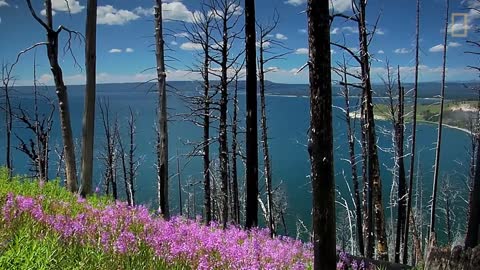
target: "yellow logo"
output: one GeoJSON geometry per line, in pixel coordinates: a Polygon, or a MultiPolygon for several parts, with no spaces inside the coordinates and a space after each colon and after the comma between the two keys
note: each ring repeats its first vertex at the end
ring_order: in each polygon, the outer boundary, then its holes
{"type": "Polygon", "coordinates": [[[452,37],[467,37],[468,31],[468,14],[466,13],[452,13],[452,19],[450,28],[450,32],[452,37]],[[456,22],[458,19],[458,23],[456,22]],[[459,27],[456,26],[461,26],[459,27]]]}

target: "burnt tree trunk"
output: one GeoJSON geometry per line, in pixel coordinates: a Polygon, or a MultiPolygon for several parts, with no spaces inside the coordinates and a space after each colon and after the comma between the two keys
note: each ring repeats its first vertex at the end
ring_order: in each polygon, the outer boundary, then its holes
{"type": "Polygon", "coordinates": [[[345,118],[347,126],[347,133],[349,149],[349,160],[351,168],[351,176],[354,193],[355,210],[356,218],[357,241],[359,252],[363,256],[365,251],[364,242],[363,232],[362,217],[362,207],[360,198],[360,194],[358,178],[357,165],[355,155],[355,139],[354,130],[352,126],[350,114],[350,93],[348,85],[347,67],[344,61],[343,71],[344,71],[343,75],[344,87],[343,94],[345,97],[345,118]]]}
{"type": "Polygon", "coordinates": [[[233,101],[233,111],[232,128],[232,142],[231,149],[232,153],[231,172],[231,193],[233,202],[231,215],[233,220],[236,224],[240,224],[240,216],[239,193],[238,186],[237,165],[238,145],[237,138],[238,130],[237,132],[238,122],[238,76],[235,80],[234,94],[233,101]]]}
{"type": "Polygon", "coordinates": [[[81,178],[82,180],[80,192],[82,196],[86,196],[92,193],[93,160],[94,138],[95,116],[96,81],[96,37],[97,5],[97,0],[89,0],[87,3],[87,9],[85,50],[86,72],[86,84],[83,121],[82,138],[82,167],[81,178]]]}
{"type": "Polygon", "coordinates": [[[272,238],[275,234],[275,224],[273,216],[273,203],[272,180],[272,174],[270,158],[269,151],[267,129],[268,129],[267,124],[266,101],[265,100],[265,74],[264,65],[265,61],[264,56],[264,46],[263,33],[261,33],[259,53],[259,77],[260,89],[261,125],[261,139],[263,151],[264,171],[267,198],[267,202],[268,226],[270,231],[270,235],[272,238]]]}
{"type": "Polygon", "coordinates": [[[435,234],[436,208],[438,181],[440,162],[440,153],[442,140],[443,120],[444,99],[445,95],[446,66],[447,41],[448,37],[449,13],[449,0],[446,0],[445,26],[444,30],[443,55],[442,78],[441,90],[440,97],[440,111],[438,125],[437,144],[436,146],[435,157],[434,174],[432,191],[431,214],[430,218],[429,239],[435,234]]]}
{"type": "Polygon", "coordinates": [[[169,179],[168,170],[168,140],[167,117],[167,104],[166,81],[165,63],[164,54],[163,26],[162,19],[162,0],[156,0],[155,13],[155,37],[156,53],[157,75],[157,79],[158,93],[159,97],[157,115],[158,113],[158,121],[157,125],[158,130],[157,151],[157,169],[158,191],[159,211],[165,219],[169,219],[170,216],[168,194],[168,183],[169,179]]]}
{"type": "Polygon", "coordinates": [[[309,0],[307,5],[309,40],[309,61],[310,67],[309,71],[310,91],[310,124],[308,148],[311,165],[311,176],[313,201],[314,265],[314,270],[325,269],[331,270],[336,269],[335,208],[335,195],[333,151],[332,105],[331,70],[329,1],[321,1],[309,0]]]}
{"type": "Polygon", "coordinates": [[[257,118],[257,83],[256,60],[256,43],[255,20],[255,0],[245,0],[245,26],[246,70],[246,227],[250,228],[258,225],[258,149],[257,118]]]}
{"type": "Polygon", "coordinates": [[[375,225],[375,234],[377,245],[377,253],[380,260],[388,261],[388,250],[386,234],[385,218],[382,197],[382,185],[380,175],[380,170],[377,145],[376,144],[376,135],[373,108],[372,89],[370,75],[370,57],[368,51],[368,35],[366,25],[366,10],[367,0],[360,0],[359,9],[359,17],[358,24],[359,30],[362,83],[364,92],[365,112],[365,122],[367,135],[368,173],[369,182],[371,182],[371,190],[374,209],[375,225]]]}
{"type": "Polygon", "coordinates": [[[400,263],[401,247],[401,242],[403,239],[403,235],[407,219],[405,211],[406,209],[406,179],[404,161],[404,89],[401,84],[400,75],[400,69],[398,66],[398,91],[397,118],[395,121],[395,137],[396,159],[397,166],[398,188],[398,196],[397,219],[395,249],[394,259],[396,263],[400,263]]]}
{"type": "Polygon", "coordinates": [[[475,138],[477,147],[476,148],[475,171],[473,181],[473,185],[470,194],[468,210],[468,214],[467,229],[465,240],[465,247],[469,248],[473,248],[479,244],[480,218],[480,135],[476,133],[475,138]]]}
{"type": "Polygon", "coordinates": [[[414,174],[414,169],[416,150],[416,137],[417,115],[417,105],[418,89],[419,67],[419,52],[420,16],[420,0],[417,0],[416,9],[416,34],[415,57],[415,69],[413,95],[413,103],[414,101],[412,112],[412,138],[410,162],[409,175],[409,179],[408,194],[406,212],[406,220],[403,243],[403,264],[407,264],[408,260],[408,246],[409,228],[409,224],[408,220],[410,217],[412,205],[413,182],[414,174]]]}

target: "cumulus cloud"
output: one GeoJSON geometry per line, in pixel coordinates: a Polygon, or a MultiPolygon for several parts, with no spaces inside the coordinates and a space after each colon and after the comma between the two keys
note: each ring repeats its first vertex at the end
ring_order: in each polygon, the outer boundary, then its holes
{"type": "Polygon", "coordinates": [[[75,14],[81,12],[85,7],[81,5],[79,1],[73,0],[52,0],[52,9],[55,11],[66,12],[70,12],[71,14],[75,14]]]}
{"type": "MultiPolygon", "coordinates": [[[[430,48],[429,51],[430,52],[436,53],[437,52],[443,52],[444,48],[444,46],[443,44],[439,44],[430,48]]],[[[453,47],[457,47],[461,46],[461,44],[457,42],[449,42],[447,46],[447,49],[453,47]]]]}
{"type": "Polygon", "coordinates": [[[188,51],[201,50],[202,50],[202,45],[199,43],[187,42],[180,44],[180,49],[188,51]]]}
{"type": "Polygon", "coordinates": [[[279,33],[278,32],[275,36],[276,39],[281,40],[286,40],[289,38],[283,34],[279,33]]]}
{"type": "Polygon", "coordinates": [[[181,33],[175,33],[174,36],[176,37],[180,37],[185,38],[189,36],[188,33],[184,32],[179,32],[181,33]]]}
{"type": "Polygon", "coordinates": [[[118,10],[109,4],[105,6],[99,6],[97,9],[97,24],[112,25],[123,25],[128,22],[136,20],[141,17],[131,11],[125,10],[118,10]]]}
{"type": "Polygon", "coordinates": [[[376,53],[381,54],[383,54],[386,53],[382,50],[380,50],[376,53]]]}
{"type": "Polygon", "coordinates": [[[130,48],[126,48],[125,51],[127,53],[133,53],[134,51],[134,49],[130,48]]]}
{"type": "Polygon", "coordinates": [[[179,44],[175,41],[171,41],[170,44],[174,46],[178,45],[179,44]]]}
{"type": "Polygon", "coordinates": [[[398,48],[394,50],[394,53],[399,54],[406,54],[410,52],[410,50],[405,48],[398,48]]]}
{"type": "MultiPolygon", "coordinates": [[[[271,46],[271,43],[268,41],[263,41],[263,48],[267,48],[271,46]]],[[[256,47],[260,48],[260,43],[258,40],[256,43],[256,47]]]]}
{"type": "Polygon", "coordinates": [[[114,49],[110,49],[109,52],[110,53],[121,53],[122,51],[122,49],[112,48],[114,49]]]}
{"type": "Polygon", "coordinates": [[[10,6],[9,5],[6,1],[7,0],[0,0],[0,7],[6,6],[10,6]]]}
{"type": "Polygon", "coordinates": [[[295,54],[304,55],[308,54],[309,52],[308,48],[299,48],[295,50],[295,54]]]}

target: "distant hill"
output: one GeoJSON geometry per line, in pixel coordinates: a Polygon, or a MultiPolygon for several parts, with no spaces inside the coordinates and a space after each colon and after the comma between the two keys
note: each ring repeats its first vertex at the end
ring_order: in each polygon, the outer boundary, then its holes
{"type": "MultiPolygon", "coordinates": [[[[478,92],[472,89],[480,89],[480,82],[452,82],[446,84],[446,99],[466,100],[478,98],[478,92]]],[[[308,84],[281,84],[268,81],[266,83],[267,88],[266,93],[272,95],[308,96],[309,92],[308,84]]],[[[98,90],[100,93],[105,92],[120,92],[155,91],[155,83],[112,83],[108,84],[99,84],[98,90]]],[[[196,91],[201,91],[201,83],[197,81],[172,81],[168,83],[167,88],[171,91],[189,92],[196,91]]],[[[440,93],[441,84],[438,82],[425,82],[419,84],[419,98],[432,98],[437,97],[440,93]]],[[[386,90],[383,84],[374,84],[373,89],[376,97],[386,97],[386,90]]],[[[75,95],[79,94],[83,94],[84,86],[78,85],[68,86],[69,94],[75,95]]],[[[333,85],[333,94],[337,96],[341,95],[342,87],[339,85],[333,85]]],[[[16,87],[17,92],[31,92],[31,87],[21,86],[23,87],[16,87]]],[[[245,81],[239,81],[239,92],[242,93],[245,91],[245,81]]],[[[413,83],[406,83],[404,86],[406,91],[413,89],[413,83]]],[[[351,95],[360,95],[360,89],[351,89],[351,95]]],[[[215,87],[219,82],[212,82],[212,87],[215,87]]],[[[49,89],[54,87],[48,86],[49,89]]]]}

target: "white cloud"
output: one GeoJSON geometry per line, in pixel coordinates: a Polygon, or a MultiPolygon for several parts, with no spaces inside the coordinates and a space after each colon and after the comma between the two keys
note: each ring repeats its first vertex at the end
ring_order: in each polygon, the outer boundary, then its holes
{"type": "Polygon", "coordinates": [[[120,49],[114,48],[110,50],[109,49],[109,53],[120,53],[123,51],[120,49]]]}
{"type": "Polygon", "coordinates": [[[430,52],[443,52],[443,48],[444,49],[442,44],[437,44],[439,45],[436,45],[430,48],[429,51],[430,52]]]}
{"type": "Polygon", "coordinates": [[[163,3],[162,6],[162,14],[163,20],[174,20],[188,22],[192,22],[193,20],[193,13],[181,2],[177,2],[176,0],[175,2],[167,3],[163,3]]]}
{"type": "Polygon", "coordinates": [[[338,27],[336,27],[332,29],[330,33],[331,34],[338,34],[340,32],[340,28],[338,27]]]}
{"type": "MultiPolygon", "coordinates": [[[[46,16],[46,9],[42,9],[44,10],[41,10],[40,14],[43,16],[46,16]]],[[[56,14],[56,13],[53,9],[52,11],[52,16],[55,16],[56,14]]]]}
{"type": "Polygon", "coordinates": [[[81,5],[80,5],[79,1],[73,0],[52,0],[52,9],[56,11],[66,12],[70,12],[71,14],[75,14],[81,12],[85,7],[81,5]]]}
{"type": "Polygon", "coordinates": [[[385,33],[383,29],[379,28],[378,27],[375,31],[375,34],[381,35],[385,35],[385,33]]]}
{"type": "MultiPolygon", "coordinates": [[[[444,46],[443,44],[439,44],[434,46],[429,49],[429,52],[435,52],[433,53],[439,52],[443,52],[444,48],[444,46]]],[[[460,43],[456,42],[449,42],[447,46],[447,49],[451,47],[460,47],[461,45],[460,43]]]]}
{"type": "Polygon", "coordinates": [[[306,34],[307,32],[307,30],[305,29],[298,29],[298,32],[302,34],[306,34]]]}
{"type": "Polygon", "coordinates": [[[49,82],[53,81],[53,76],[50,74],[43,74],[38,78],[37,79],[37,83],[42,84],[48,84],[49,82]]]}
{"type": "Polygon", "coordinates": [[[308,48],[299,48],[295,50],[295,54],[304,55],[308,54],[309,52],[308,48]]]}
{"type": "MultiPolygon", "coordinates": [[[[263,48],[267,48],[271,46],[271,43],[268,41],[264,41],[263,44],[263,48]]],[[[256,47],[260,48],[260,43],[258,40],[256,43],[256,47]]]]}
{"type": "MultiPolygon", "coordinates": [[[[344,12],[350,9],[351,7],[352,0],[331,0],[331,3],[333,3],[333,9],[336,13],[343,12],[344,12]]],[[[299,6],[304,4],[308,1],[306,0],[286,0],[285,3],[288,4],[295,6],[299,6]]]]}
{"type": "Polygon", "coordinates": [[[0,7],[5,6],[9,6],[9,4],[5,1],[7,0],[0,0],[0,7]]]}
{"type": "Polygon", "coordinates": [[[462,45],[460,43],[456,42],[449,42],[448,45],[448,47],[459,47],[462,45]]]}
{"type": "Polygon", "coordinates": [[[175,41],[171,41],[170,44],[175,46],[179,44],[175,41]]]}
{"type": "Polygon", "coordinates": [[[276,39],[281,40],[286,40],[289,38],[283,34],[279,33],[278,32],[275,36],[276,39]]]}
{"type": "Polygon", "coordinates": [[[386,53],[382,50],[380,50],[376,53],[381,54],[383,54],[386,53]]]}
{"type": "Polygon", "coordinates": [[[199,43],[187,42],[180,44],[180,48],[183,50],[189,51],[198,50],[202,50],[202,45],[199,43]]]}
{"type": "Polygon", "coordinates": [[[342,27],[342,31],[352,33],[359,33],[358,29],[357,27],[345,26],[346,27],[342,27]]]}
{"type": "Polygon", "coordinates": [[[139,19],[141,17],[136,14],[130,11],[126,10],[118,10],[112,6],[111,5],[108,5],[104,6],[99,6],[97,9],[97,24],[114,25],[123,25],[128,22],[131,21],[139,19]]]}
{"type": "Polygon", "coordinates": [[[142,16],[150,16],[154,15],[154,9],[153,7],[149,8],[137,7],[132,11],[136,14],[142,16]]]}
{"type": "Polygon", "coordinates": [[[406,54],[410,52],[410,50],[405,48],[398,48],[394,50],[394,53],[401,54],[406,54]]]}
{"type": "Polygon", "coordinates": [[[181,32],[179,33],[175,33],[174,36],[176,37],[180,37],[185,38],[189,36],[189,34],[185,32],[181,32]]]}
{"type": "Polygon", "coordinates": [[[125,51],[127,53],[133,53],[134,51],[134,49],[130,48],[126,48],[125,51]]]}

